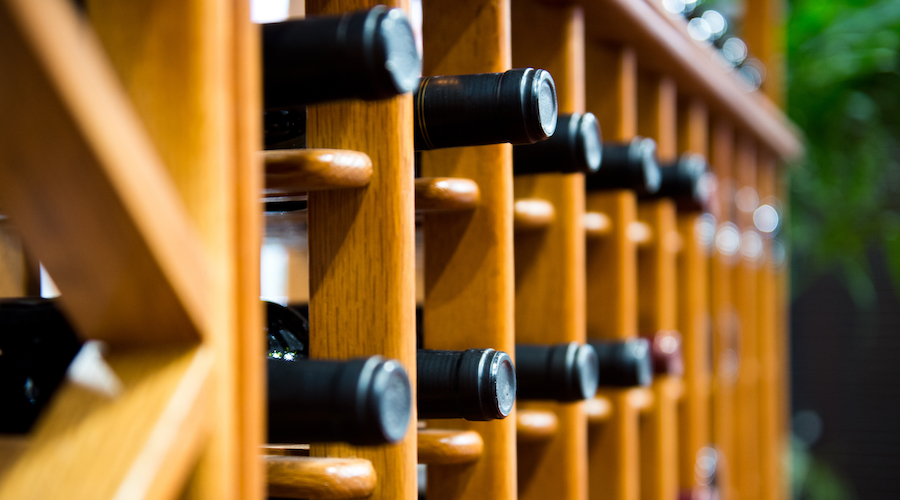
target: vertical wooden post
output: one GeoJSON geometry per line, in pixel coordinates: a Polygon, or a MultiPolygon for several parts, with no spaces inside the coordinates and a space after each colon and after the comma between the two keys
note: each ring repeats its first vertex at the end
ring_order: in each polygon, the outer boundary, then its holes
{"type": "MultiPolygon", "coordinates": [[[[588,192],[586,198],[586,210],[607,213],[611,222],[611,231],[606,239],[590,241],[586,248],[586,316],[588,337],[616,340],[631,338],[637,336],[637,286],[636,245],[627,233],[637,217],[636,195],[627,189],[607,192],[588,192]]],[[[612,403],[612,412],[605,424],[589,427],[588,450],[589,497],[593,500],[638,500],[640,490],[638,436],[638,411],[629,398],[629,391],[609,389],[598,392],[612,403]]],[[[609,47],[589,40],[586,44],[585,64],[587,85],[586,94],[586,110],[597,115],[606,141],[628,141],[637,134],[637,62],[634,50],[629,47],[609,47]]]]}
{"type": "MultiPolygon", "coordinates": [[[[424,347],[439,349],[494,348],[514,355],[514,296],[512,214],[512,156],[509,144],[430,151],[422,154],[422,176],[447,176],[469,178],[479,185],[482,204],[471,213],[428,214],[424,221],[425,268],[424,347]]],[[[510,69],[510,5],[508,0],[474,0],[463,2],[443,0],[423,4],[424,75],[500,72],[510,69]]],[[[484,439],[484,452],[480,460],[472,465],[429,467],[427,493],[429,500],[480,498],[511,500],[517,498],[515,409],[505,420],[490,422],[443,421],[440,426],[475,429],[484,439]]]]}
{"type": "MultiPolygon", "coordinates": [[[[585,342],[585,293],[584,270],[585,240],[582,219],[584,212],[584,176],[580,174],[542,174],[514,177],[514,194],[516,198],[540,198],[552,202],[557,214],[552,224],[544,230],[519,232],[515,236],[515,308],[516,338],[519,343],[585,342]]],[[[581,7],[548,5],[533,0],[517,2],[512,11],[512,58],[514,67],[539,67],[550,71],[556,83],[560,114],[584,112],[584,22],[581,7]]],[[[555,412],[560,426],[548,442],[518,444],[518,482],[519,500],[538,500],[550,497],[568,500],[587,500],[587,422],[582,403],[546,403],[524,402],[519,404],[520,409],[546,409],[555,412]]]]}
{"type": "MultiPolygon", "coordinates": [[[[710,349],[708,293],[708,249],[698,233],[703,222],[697,214],[683,213],[678,215],[678,229],[683,245],[678,257],[677,268],[678,329],[682,335],[685,370],[684,378],[685,393],[679,406],[679,485],[682,491],[692,490],[697,484],[695,468],[698,451],[710,444],[710,407],[709,403],[710,387],[710,349]]],[[[679,102],[678,119],[679,152],[697,152],[708,157],[708,115],[705,103],[695,98],[679,102]]]]}
{"type": "MultiPolygon", "coordinates": [[[[640,249],[638,253],[638,328],[643,335],[652,335],[664,330],[674,330],[677,326],[677,312],[675,270],[678,241],[675,206],[672,200],[641,201],[638,206],[638,219],[648,224],[653,235],[649,247],[640,249]]],[[[678,495],[677,460],[677,419],[678,391],[672,388],[680,382],[680,377],[661,375],[655,377],[652,386],[654,406],[640,421],[641,495],[642,500],[661,500],[670,499],[678,495]]],[[[641,74],[638,79],[638,133],[657,141],[659,161],[664,164],[675,160],[677,153],[677,98],[675,82],[668,76],[641,74]]]]}
{"type": "MultiPolygon", "coordinates": [[[[350,149],[365,152],[373,161],[373,174],[366,188],[312,192],[309,199],[310,352],[313,357],[346,358],[378,354],[401,361],[409,375],[412,390],[415,395],[414,242],[412,107],[411,95],[371,102],[349,101],[308,107],[307,141],[309,147],[350,149]]],[[[379,480],[371,498],[411,500],[416,497],[416,443],[415,414],[414,410],[410,427],[402,441],[394,445],[371,447],[352,447],[348,445],[315,445],[310,453],[317,456],[352,456],[370,459],[376,471],[379,480]]],[[[366,8],[370,3],[359,0],[336,1],[309,0],[305,3],[308,15],[333,13],[366,8]]],[[[405,0],[387,3],[392,7],[409,8],[405,0]]]]}
{"type": "Polygon", "coordinates": [[[785,81],[784,77],[785,51],[784,34],[785,30],[784,17],[784,0],[748,0],[746,4],[746,8],[743,37],[747,44],[750,54],[760,59],[766,70],[766,77],[762,85],[762,89],[770,99],[780,106],[784,104],[785,81]]]}
{"type": "Polygon", "coordinates": [[[732,462],[734,455],[734,387],[737,358],[735,339],[736,319],[732,300],[731,273],[734,258],[733,254],[725,253],[719,238],[733,217],[732,191],[732,171],[734,146],[734,126],[725,119],[713,117],[710,130],[710,161],[718,183],[717,197],[714,201],[713,214],[719,221],[710,267],[710,307],[713,331],[713,377],[711,389],[712,421],[712,437],[719,453],[717,476],[720,491],[728,499],[735,499],[731,474],[732,462]]]}

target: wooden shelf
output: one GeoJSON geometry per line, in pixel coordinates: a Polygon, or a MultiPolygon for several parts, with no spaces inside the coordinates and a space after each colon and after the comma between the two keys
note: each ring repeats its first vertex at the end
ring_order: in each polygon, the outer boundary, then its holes
{"type": "Polygon", "coordinates": [[[439,465],[458,464],[474,462],[480,458],[484,448],[484,444],[480,434],[475,431],[446,430],[438,429],[419,429],[418,434],[418,464],[439,465]]]}
{"type": "Polygon", "coordinates": [[[292,150],[271,150],[262,152],[265,165],[265,197],[295,196],[314,190],[352,188],[362,187],[368,184],[372,174],[372,160],[363,152],[333,149],[296,149],[292,150]]]}
{"type": "Polygon", "coordinates": [[[316,500],[338,500],[362,498],[372,495],[377,481],[375,470],[370,460],[355,458],[331,458],[266,455],[265,459],[268,494],[279,497],[316,500]]]}

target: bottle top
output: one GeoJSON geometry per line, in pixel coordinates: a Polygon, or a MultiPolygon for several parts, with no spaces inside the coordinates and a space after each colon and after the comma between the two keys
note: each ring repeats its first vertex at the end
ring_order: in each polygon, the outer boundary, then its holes
{"type": "Polygon", "coordinates": [[[600,369],[599,386],[629,387],[640,386],[648,386],[651,382],[653,373],[649,342],[643,338],[634,338],[621,341],[609,341],[590,339],[588,343],[596,350],[598,356],[600,369]]]}
{"type": "Polygon", "coordinates": [[[683,154],[673,163],[662,167],[660,187],[654,196],[671,198],[676,202],[680,210],[689,211],[703,211],[708,204],[711,195],[709,166],[705,158],[700,154],[687,152],[683,154]]]}
{"type": "Polygon", "coordinates": [[[572,173],[579,172],[588,174],[596,172],[600,168],[602,156],[602,146],[601,135],[598,121],[592,113],[574,113],[559,116],[555,133],[549,139],[529,145],[514,146],[514,173],[518,175],[531,173],[554,172],[572,173]]]}
{"type": "Polygon", "coordinates": [[[516,344],[516,371],[519,382],[518,398],[522,400],[551,400],[567,402],[583,400],[593,397],[597,390],[599,378],[599,360],[595,349],[589,345],[575,342],[552,345],[516,344]]]}
{"type": "Polygon", "coordinates": [[[602,161],[600,169],[596,172],[586,177],[586,189],[591,190],[620,189],[632,189],[639,195],[649,195],[657,192],[660,186],[661,174],[656,155],[656,142],[649,138],[637,137],[627,143],[604,143],[602,150],[602,161]]]}

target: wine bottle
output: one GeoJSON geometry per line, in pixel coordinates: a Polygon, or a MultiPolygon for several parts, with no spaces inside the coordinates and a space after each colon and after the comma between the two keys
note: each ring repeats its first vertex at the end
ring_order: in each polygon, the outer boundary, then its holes
{"type": "Polygon", "coordinates": [[[306,138],[307,113],[305,107],[293,109],[273,109],[264,111],[263,121],[264,125],[264,146],[265,150],[286,149],[305,149],[307,145],[306,138]]]}
{"type": "MultiPolygon", "coordinates": [[[[510,356],[506,352],[489,349],[470,349],[462,351],[417,349],[417,410],[419,418],[463,418],[468,420],[483,421],[504,418],[509,415],[516,396],[516,371],[510,356]]],[[[276,339],[274,351],[280,353],[296,353],[300,356],[308,356],[308,343],[309,333],[304,313],[308,314],[308,304],[297,304],[290,307],[294,316],[280,319],[278,324],[270,326],[270,337],[273,331],[280,336],[293,335],[297,340],[276,339]]],[[[274,304],[269,308],[281,307],[274,304]]],[[[273,351],[270,346],[270,358],[273,351]]]]}
{"type": "Polygon", "coordinates": [[[0,299],[0,408],[0,433],[24,433],[29,431],[39,414],[63,379],[70,363],[82,345],[71,326],[53,301],[39,298],[0,299]]]}
{"type": "Polygon", "coordinates": [[[604,143],[602,150],[602,161],[601,168],[596,172],[587,176],[585,180],[586,189],[593,190],[628,189],[635,191],[639,195],[649,195],[655,193],[659,189],[661,173],[656,156],[656,143],[650,138],[637,137],[628,143],[604,143]]]}
{"type": "Polygon", "coordinates": [[[707,207],[711,195],[708,173],[709,169],[707,161],[702,155],[694,153],[684,153],[674,162],[661,168],[661,177],[659,190],[652,196],[670,198],[675,201],[678,209],[682,211],[703,211],[707,207]]]}
{"type": "Polygon", "coordinates": [[[475,421],[485,421],[504,418],[510,414],[515,400],[517,386],[515,369],[511,358],[507,353],[488,348],[454,351],[421,349],[417,351],[417,406],[419,418],[462,418],[475,421]]]}
{"type": "Polygon", "coordinates": [[[513,169],[514,175],[560,172],[565,173],[594,173],[600,168],[602,156],[601,132],[598,121],[592,113],[574,113],[559,116],[555,133],[547,140],[528,145],[518,145],[513,148],[513,169]]]}
{"type": "Polygon", "coordinates": [[[409,92],[414,89],[421,74],[421,59],[417,51],[412,29],[404,10],[377,6],[367,11],[358,11],[335,15],[319,16],[262,25],[263,55],[264,104],[266,108],[287,108],[328,101],[355,98],[367,100],[381,99],[409,92]]]}
{"type": "Polygon", "coordinates": [[[343,441],[356,445],[373,445],[397,442],[404,436],[410,420],[412,400],[408,376],[399,362],[378,356],[339,361],[309,360],[308,337],[304,338],[303,332],[308,331],[308,324],[305,318],[295,311],[273,303],[266,303],[266,331],[268,339],[268,441],[298,443],[343,441]]]}
{"type": "Polygon", "coordinates": [[[649,342],[643,338],[634,338],[621,341],[617,341],[590,339],[588,343],[596,350],[599,362],[599,387],[623,387],[648,386],[652,381],[652,366],[649,342]]]}
{"type": "Polygon", "coordinates": [[[516,344],[516,370],[518,389],[517,399],[522,400],[553,400],[563,402],[570,402],[592,398],[597,390],[599,378],[599,361],[596,350],[589,345],[573,342],[552,345],[516,344]]]}
{"type": "Polygon", "coordinates": [[[682,336],[677,330],[662,330],[655,333],[647,335],[642,335],[650,344],[650,356],[654,373],[660,375],[682,375],[684,371],[684,366],[682,346],[682,336]]]}
{"type": "Polygon", "coordinates": [[[414,93],[414,138],[416,150],[422,150],[503,143],[530,144],[552,136],[557,126],[557,98],[555,84],[550,73],[542,69],[522,68],[499,73],[423,77],[414,93]]]}

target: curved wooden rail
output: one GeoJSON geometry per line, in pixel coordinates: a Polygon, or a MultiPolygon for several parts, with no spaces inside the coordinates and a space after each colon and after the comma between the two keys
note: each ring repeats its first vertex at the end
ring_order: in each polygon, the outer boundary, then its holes
{"type": "Polygon", "coordinates": [[[438,429],[419,429],[417,438],[418,446],[418,464],[438,465],[457,464],[473,462],[481,457],[484,447],[483,439],[479,433],[475,431],[445,430],[438,429]]]}
{"type": "Polygon", "coordinates": [[[362,498],[369,496],[374,490],[376,483],[376,474],[371,462],[365,459],[328,458],[287,456],[265,455],[265,460],[268,490],[270,496],[316,500],[336,500],[362,498]]]}
{"type": "Polygon", "coordinates": [[[445,177],[432,177],[415,179],[415,208],[417,212],[439,212],[469,210],[476,208],[480,201],[480,191],[476,182],[470,179],[445,177]]]}
{"type": "Polygon", "coordinates": [[[514,230],[518,231],[523,230],[529,230],[542,229],[548,226],[554,221],[556,214],[554,206],[546,200],[535,198],[520,199],[515,201],[513,210],[514,214],[514,230]]]}
{"type": "Polygon", "coordinates": [[[548,439],[556,433],[558,426],[558,418],[554,412],[542,410],[533,410],[519,409],[516,414],[517,421],[516,422],[517,437],[518,441],[539,441],[548,439]]]}
{"type": "Polygon", "coordinates": [[[266,444],[262,446],[262,453],[265,455],[292,456],[309,456],[310,446],[309,444],[266,444]]]}
{"type": "Polygon", "coordinates": [[[630,405],[639,412],[643,414],[649,412],[653,407],[655,403],[655,399],[654,394],[650,388],[634,388],[629,391],[628,398],[628,404],[630,405]]]}
{"type": "Polygon", "coordinates": [[[597,397],[585,401],[584,408],[589,424],[598,424],[606,422],[610,417],[612,413],[612,405],[609,399],[603,396],[595,396],[597,397]]]}
{"type": "Polygon", "coordinates": [[[590,211],[583,214],[583,222],[585,233],[585,237],[590,239],[606,237],[612,232],[612,222],[609,216],[602,212],[590,211]]]}
{"type": "Polygon", "coordinates": [[[357,151],[330,149],[294,149],[292,150],[272,150],[263,152],[265,164],[265,197],[277,197],[301,194],[313,190],[352,188],[367,186],[372,175],[372,162],[368,155],[357,151]]]}
{"type": "Polygon", "coordinates": [[[653,232],[650,226],[644,222],[636,221],[630,224],[627,229],[627,237],[639,247],[646,247],[653,243],[653,232]]]}

